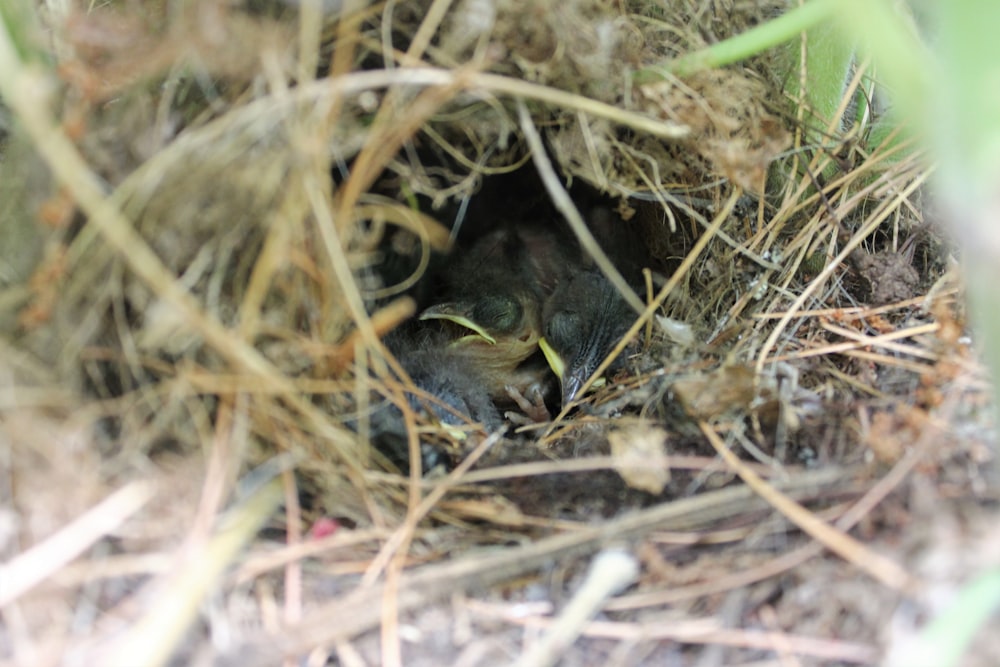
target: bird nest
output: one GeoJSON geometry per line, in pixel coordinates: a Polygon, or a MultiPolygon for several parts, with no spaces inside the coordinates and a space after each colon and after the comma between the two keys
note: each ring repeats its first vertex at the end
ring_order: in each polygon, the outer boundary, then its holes
{"type": "Polygon", "coordinates": [[[953,584],[992,550],[980,508],[997,494],[989,479],[988,387],[970,346],[951,250],[931,225],[927,161],[902,139],[870,147],[851,130],[819,127],[803,101],[788,98],[782,58],[761,55],[738,66],[643,82],[633,73],[744,30],[780,12],[786,3],[516,2],[469,0],[455,3],[126,3],[85,11],[38,10],[26,41],[59,67],[23,66],[0,75],[21,78],[32,104],[8,99],[0,157],[0,337],[0,452],[6,469],[0,539],[7,565],[0,591],[0,656],[24,664],[272,664],[309,655],[309,664],[551,664],[735,664],[780,657],[809,663],[872,664],[906,644],[915,627],[901,600],[928,610],[923,584],[953,584]],[[504,391],[530,363],[531,391],[481,396],[488,421],[419,374],[475,390],[500,346],[446,318],[416,318],[470,288],[494,297],[519,280],[509,256],[469,259],[496,233],[547,238],[535,261],[565,250],[560,276],[622,274],[631,297],[571,293],[574,305],[622,298],[624,327],[591,389],[569,396],[539,352],[556,287],[537,287],[524,361],[488,373],[504,391]],[[454,352],[470,335],[479,355],[454,352]]]}

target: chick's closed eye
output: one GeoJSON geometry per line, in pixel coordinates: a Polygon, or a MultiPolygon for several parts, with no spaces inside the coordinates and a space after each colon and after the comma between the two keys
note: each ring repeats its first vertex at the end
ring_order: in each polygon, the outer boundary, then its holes
{"type": "Polygon", "coordinates": [[[506,333],[511,331],[521,324],[524,312],[523,306],[513,297],[501,295],[489,295],[484,297],[475,304],[472,313],[473,319],[485,328],[500,333],[506,333]]]}
{"type": "Polygon", "coordinates": [[[553,313],[545,327],[545,337],[553,348],[564,351],[572,345],[577,333],[581,329],[582,322],[579,314],[568,310],[562,310],[553,313]]]}

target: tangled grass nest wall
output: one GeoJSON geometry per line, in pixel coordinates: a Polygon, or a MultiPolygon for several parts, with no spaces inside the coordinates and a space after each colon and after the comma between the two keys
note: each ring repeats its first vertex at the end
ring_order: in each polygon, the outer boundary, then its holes
{"type": "Polygon", "coordinates": [[[802,73],[790,50],[776,50],[722,69],[644,79],[635,73],[743,31],[783,12],[787,3],[513,2],[409,2],[42,3],[4,12],[6,107],[0,107],[0,454],[2,458],[0,651],[6,664],[553,664],[848,664],[873,664],[907,646],[916,625],[906,609],[929,610],[928,583],[950,584],[997,553],[986,510],[997,494],[985,464],[993,457],[989,387],[970,347],[952,250],[934,228],[926,158],[903,138],[873,145],[847,120],[829,127],[788,85],[802,73]],[[544,356],[556,311],[572,311],[581,340],[608,334],[596,365],[567,393],[570,372],[544,356]],[[494,305],[519,284],[518,327],[476,327],[445,311],[470,294],[494,305]],[[616,287],[573,291],[582,274],[616,287]]]}

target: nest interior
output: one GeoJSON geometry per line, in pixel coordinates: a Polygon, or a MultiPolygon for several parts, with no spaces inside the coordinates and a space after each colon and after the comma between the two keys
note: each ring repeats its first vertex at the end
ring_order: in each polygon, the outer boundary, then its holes
{"type": "MultiPolygon", "coordinates": [[[[33,664],[125,664],[140,649],[157,664],[271,664],[304,655],[314,664],[548,664],[538,653],[558,645],[561,664],[869,664],[906,649],[924,616],[935,611],[934,586],[955,586],[1000,550],[988,527],[997,501],[990,386],[971,346],[953,250],[936,227],[925,155],[890,144],[870,146],[855,124],[831,131],[786,92],[787,60],[766,53],[731,67],[641,83],[635,72],[739,33],[782,12],[785,2],[737,3],[465,0],[458,2],[229,2],[38,6],[31,42],[50,62],[44,115],[82,160],[76,168],[40,140],[16,103],[0,118],[0,291],[0,452],[4,465],[0,544],[16,585],[0,591],[0,656],[33,664]],[[571,600],[603,575],[596,562],[610,551],[630,558],[619,594],[572,627],[571,642],[551,643],[571,600]],[[542,349],[559,341],[560,312],[582,344],[607,336],[596,365],[577,378],[542,349]],[[595,386],[567,396],[577,379],[595,386]]],[[[985,630],[971,657],[997,655],[985,630]]]]}

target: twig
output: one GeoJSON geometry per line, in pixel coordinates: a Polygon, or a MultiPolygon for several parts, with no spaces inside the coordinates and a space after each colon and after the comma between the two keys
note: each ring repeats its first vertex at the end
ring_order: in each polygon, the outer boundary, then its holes
{"type": "MultiPolygon", "coordinates": [[[[487,556],[466,558],[424,568],[404,576],[399,588],[397,603],[400,613],[472,587],[487,587],[537,569],[556,559],[567,559],[595,551],[605,544],[626,539],[660,529],[689,529],[766,506],[749,488],[734,487],[708,493],[640,511],[569,533],[546,538],[519,548],[502,550],[487,556]]],[[[329,645],[370,629],[379,622],[384,585],[374,584],[343,595],[337,600],[314,610],[309,618],[277,635],[257,638],[233,649],[223,664],[244,667],[275,664],[282,656],[301,654],[318,645],[329,645]]],[[[791,496],[804,496],[833,485],[842,484],[850,472],[829,468],[811,472],[775,485],[791,496]]]]}
{"type": "Polygon", "coordinates": [[[815,539],[819,541],[832,551],[855,565],[882,583],[897,590],[912,590],[915,584],[911,576],[895,562],[867,548],[856,540],[826,523],[761,478],[733,454],[710,425],[702,420],[699,425],[703,433],[719,454],[751,488],[786,517],[815,539]]]}
{"type": "Polygon", "coordinates": [[[155,603],[146,606],[145,614],[119,638],[90,660],[80,664],[98,664],[113,667],[134,665],[140,655],[140,662],[150,667],[166,664],[187,628],[194,620],[197,610],[210,590],[214,588],[222,572],[230,566],[242,547],[256,534],[260,527],[279,505],[283,495],[280,480],[273,480],[256,494],[222,518],[222,525],[217,534],[197,553],[188,553],[184,563],[173,575],[153,582],[145,593],[156,596],[155,603]]]}
{"type": "Polygon", "coordinates": [[[0,567],[0,607],[12,602],[78,556],[96,541],[102,538],[142,508],[154,493],[152,487],[146,483],[134,482],[118,490],[50,537],[0,567]]]}
{"type": "Polygon", "coordinates": [[[531,647],[514,663],[514,667],[547,667],[555,663],[563,651],[577,639],[586,624],[600,609],[607,599],[634,582],[639,573],[639,565],[635,557],[618,548],[600,552],[593,560],[586,580],[545,636],[531,647]]]}

